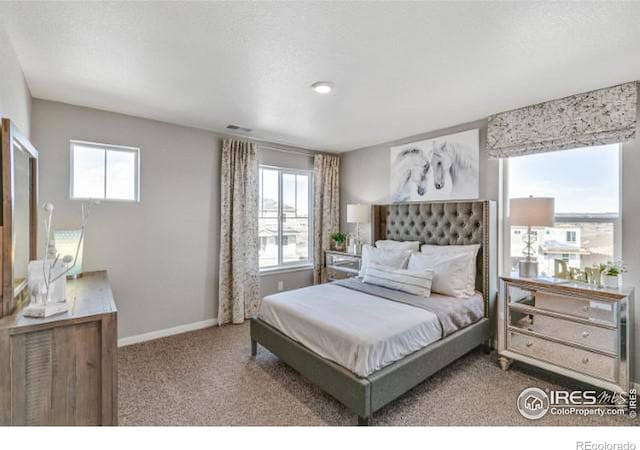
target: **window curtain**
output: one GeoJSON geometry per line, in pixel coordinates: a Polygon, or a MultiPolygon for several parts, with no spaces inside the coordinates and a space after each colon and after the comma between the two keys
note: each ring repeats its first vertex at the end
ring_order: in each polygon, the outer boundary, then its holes
{"type": "Polygon", "coordinates": [[[488,155],[493,158],[504,158],[574,148],[626,142],[635,138],[637,125],[638,91],[638,83],[634,81],[616,86],[593,91],[493,115],[488,119],[487,144],[488,155]]]}
{"type": "Polygon", "coordinates": [[[259,288],[258,239],[258,166],[255,143],[225,138],[222,147],[221,170],[221,215],[220,240],[218,325],[229,323],[238,324],[249,318],[257,312],[260,303],[259,288]]]}
{"type": "Polygon", "coordinates": [[[324,250],[330,249],[330,234],[339,230],[339,177],[340,155],[317,154],[314,158],[314,184],[313,227],[314,249],[314,284],[322,283],[322,269],[324,258],[324,250]]]}

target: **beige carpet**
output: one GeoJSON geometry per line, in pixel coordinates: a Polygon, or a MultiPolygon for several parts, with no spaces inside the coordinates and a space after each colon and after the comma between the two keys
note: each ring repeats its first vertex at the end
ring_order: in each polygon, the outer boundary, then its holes
{"type": "MultiPolygon", "coordinates": [[[[311,384],[262,347],[255,360],[250,357],[249,328],[245,325],[217,327],[148,342],[119,349],[119,424],[127,425],[354,425],[357,419],[346,408],[311,384]]],[[[567,381],[515,364],[510,371],[504,372],[497,366],[495,354],[489,356],[475,350],[374,414],[372,424],[381,425],[638,425],[628,417],[610,417],[547,416],[537,422],[521,418],[515,407],[516,398],[523,388],[531,386],[551,389],[570,386],[567,381]]]]}

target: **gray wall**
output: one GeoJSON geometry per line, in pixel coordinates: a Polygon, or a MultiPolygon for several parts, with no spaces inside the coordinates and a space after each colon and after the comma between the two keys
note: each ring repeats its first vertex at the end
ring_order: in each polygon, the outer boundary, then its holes
{"type": "MultiPolygon", "coordinates": [[[[354,230],[354,226],[346,223],[346,205],[350,203],[361,203],[366,204],[389,201],[390,165],[390,147],[416,141],[478,128],[480,129],[480,198],[497,200],[499,194],[498,161],[486,158],[486,120],[481,120],[445,129],[425,133],[349,152],[343,154],[341,165],[341,220],[343,229],[354,230]]],[[[369,227],[365,225],[360,228],[364,238],[369,238],[369,227]]]]}
{"type": "Polygon", "coordinates": [[[0,70],[1,74],[0,83],[0,118],[9,118],[14,121],[18,128],[29,137],[31,126],[31,96],[20,65],[8,36],[3,28],[0,25],[0,70]]]}
{"type": "MultiPolygon", "coordinates": [[[[217,314],[219,235],[219,182],[220,136],[210,132],[118,114],[42,100],[33,100],[32,141],[40,151],[40,203],[51,202],[55,204],[55,228],[77,227],[80,216],[80,202],[69,200],[69,140],[74,139],[141,147],[140,203],[105,202],[93,209],[89,221],[84,253],[84,271],[108,269],[119,311],[119,338],[127,337],[215,318],[217,314]]],[[[285,289],[306,285],[311,277],[309,271],[263,277],[264,293],[273,292],[278,279],[284,280],[285,289]]],[[[259,151],[261,159],[266,163],[295,167],[308,166],[309,157],[285,153],[259,151]]]]}
{"type": "MultiPolygon", "coordinates": [[[[389,187],[389,148],[392,146],[475,128],[480,128],[480,198],[498,200],[500,191],[499,164],[497,160],[489,160],[486,156],[486,121],[482,120],[446,129],[435,131],[345,153],[341,165],[341,193],[342,229],[353,229],[351,225],[346,224],[346,203],[363,203],[384,202],[388,201],[389,187]]],[[[621,182],[622,188],[622,259],[629,264],[630,270],[625,276],[625,283],[640,289],[640,211],[640,175],[640,139],[623,145],[621,182]]],[[[640,379],[640,332],[635,332],[635,379],[637,383],[640,379]]],[[[635,309],[635,329],[640,331],[640,304],[635,309]]]]}

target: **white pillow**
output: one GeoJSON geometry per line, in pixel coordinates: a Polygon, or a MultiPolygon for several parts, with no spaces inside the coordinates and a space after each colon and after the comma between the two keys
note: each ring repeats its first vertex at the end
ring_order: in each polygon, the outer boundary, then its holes
{"type": "Polygon", "coordinates": [[[469,245],[423,245],[421,248],[421,252],[427,255],[432,255],[439,258],[442,255],[463,254],[468,256],[467,281],[467,286],[465,291],[469,293],[468,295],[473,295],[475,292],[476,268],[476,260],[478,252],[480,248],[480,244],[473,244],[469,245]]]}
{"type": "Polygon", "coordinates": [[[411,255],[408,265],[408,271],[434,270],[434,274],[431,287],[431,291],[450,296],[461,298],[465,298],[474,295],[475,291],[475,284],[469,286],[469,271],[468,255],[463,253],[457,254],[452,252],[448,254],[440,254],[437,256],[420,253],[415,253],[411,255]]]}
{"type": "Polygon", "coordinates": [[[383,240],[379,240],[374,242],[376,247],[384,250],[408,250],[412,252],[418,252],[420,247],[420,241],[405,241],[383,240]]]}
{"type": "Polygon", "coordinates": [[[363,277],[366,271],[367,265],[371,262],[386,265],[395,269],[401,269],[405,268],[409,257],[411,253],[409,250],[402,250],[398,251],[388,250],[373,247],[367,244],[363,246],[361,268],[359,276],[363,277]]]}
{"type": "Polygon", "coordinates": [[[430,297],[432,281],[434,274],[433,270],[427,269],[419,271],[412,271],[404,269],[395,269],[388,266],[379,264],[374,262],[370,262],[367,267],[363,281],[367,283],[381,286],[405,292],[422,297],[430,297]]]}

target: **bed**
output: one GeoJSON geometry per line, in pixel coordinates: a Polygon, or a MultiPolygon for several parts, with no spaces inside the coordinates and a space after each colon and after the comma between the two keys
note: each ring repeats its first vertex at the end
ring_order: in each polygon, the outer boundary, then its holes
{"type": "Polygon", "coordinates": [[[462,302],[433,293],[434,301],[455,307],[457,316],[465,319],[451,330],[450,324],[443,322],[441,314],[416,307],[409,298],[395,298],[402,295],[384,288],[368,286],[357,280],[347,280],[290,291],[265,298],[258,316],[252,318],[250,326],[252,354],[257,355],[258,343],[343,404],[358,416],[358,424],[367,425],[372,414],[433,374],[480,345],[490,345],[494,327],[494,308],[496,293],[497,251],[495,202],[485,200],[469,201],[385,204],[372,205],[372,240],[419,241],[424,244],[441,245],[457,245],[480,244],[476,262],[476,295],[462,302]]]}

